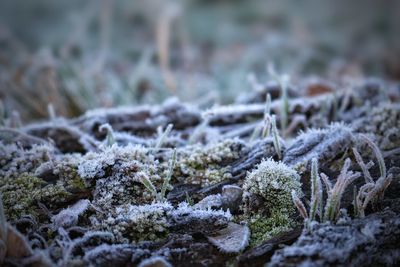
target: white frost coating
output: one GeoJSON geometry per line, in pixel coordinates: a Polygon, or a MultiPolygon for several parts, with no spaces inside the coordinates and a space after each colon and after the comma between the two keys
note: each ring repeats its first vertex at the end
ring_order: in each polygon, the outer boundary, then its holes
{"type": "Polygon", "coordinates": [[[353,136],[351,128],[341,123],[332,123],[329,127],[322,129],[309,129],[305,132],[301,132],[298,137],[294,140],[289,148],[285,152],[283,161],[290,166],[295,166],[309,161],[313,158],[320,160],[318,161],[330,160],[336,157],[340,153],[346,150],[351,144],[353,140],[353,136]]]}
{"type": "Polygon", "coordinates": [[[117,159],[124,162],[128,161],[144,159],[146,156],[146,150],[144,147],[137,145],[129,145],[125,147],[120,147],[116,145],[112,145],[114,146],[104,148],[104,149],[101,153],[91,152],[87,153],[83,158],[81,162],[78,167],[78,173],[82,178],[87,179],[100,178],[105,175],[105,169],[109,167],[115,167],[117,159]]]}
{"type": "Polygon", "coordinates": [[[25,149],[21,148],[14,144],[6,145],[0,142],[0,177],[16,177],[20,174],[25,173],[34,173],[37,167],[38,167],[43,163],[48,161],[50,156],[56,153],[54,147],[45,144],[41,145],[33,145],[31,149],[25,149]]]}
{"type": "Polygon", "coordinates": [[[166,202],[162,203],[155,203],[147,205],[129,205],[126,207],[117,207],[116,210],[117,216],[114,218],[117,220],[122,219],[127,219],[135,223],[139,222],[148,218],[151,216],[164,216],[166,212],[173,209],[172,205],[166,202]]]}
{"type": "Polygon", "coordinates": [[[91,117],[104,117],[112,115],[117,116],[123,116],[124,114],[128,114],[137,113],[141,111],[150,111],[150,114],[153,115],[160,113],[167,109],[173,109],[177,107],[183,107],[189,111],[197,112],[197,110],[194,106],[185,104],[184,106],[181,102],[180,103],[178,98],[172,97],[165,100],[163,104],[158,106],[150,105],[142,105],[138,107],[127,106],[123,107],[109,108],[100,108],[87,111],[83,116],[88,118],[91,117]]]}
{"type": "Polygon", "coordinates": [[[55,230],[61,227],[66,228],[76,225],[78,223],[78,219],[79,215],[80,215],[86,211],[90,204],[90,201],[86,199],[82,199],[84,200],[80,200],[72,206],[68,208],[64,209],[58,214],[52,217],[53,226],[55,230]]]}
{"type": "Polygon", "coordinates": [[[257,167],[257,168],[248,174],[244,183],[243,188],[245,191],[260,195],[266,197],[269,195],[268,191],[275,190],[280,190],[287,193],[291,197],[292,190],[296,190],[297,194],[302,195],[300,189],[301,185],[300,181],[300,177],[297,172],[281,162],[277,162],[271,159],[267,159],[262,161],[257,167]]]}
{"type": "Polygon", "coordinates": [[[204,112],[203,116],[212,116],[210,117],[216,116],[220,116],[230,114],[235,114],[256,113],[261,113],[264,111],[265,105],[263,104],[251,104],[249,105],[228,105],[216,107],[209,109],[204,112]]]}
{"type": "Polygon", "coordinates": [[[226,211],[220,210],[213,210],[209,207],[206,209],[201,209],[190,206],[187,202],[183,202],[178,205],[177,209],[171,210],[168,214],[173,217],[178,217],[183,215],[188,214],[194,218],[202,219],[206,219],[210,217],[211,216],[222,216],[226,218],[227,220],[231,220],[232,216],[229,210],[225,212],[226,211]]]}

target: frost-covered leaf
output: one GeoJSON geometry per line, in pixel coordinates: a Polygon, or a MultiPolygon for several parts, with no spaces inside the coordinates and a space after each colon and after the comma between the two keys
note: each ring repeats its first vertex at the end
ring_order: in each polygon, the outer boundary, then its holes
{"type": "Polygon", "coordinates": [[[27,257],[32,255],[34,253],[33,252],[28,242],[22,234],[18,232],[15,228],[10,225],[8,225],[7,230],[7,242],[6,240],[7,250],[6,257],[19,258],[27,257]]]}
{"type": "Polygon", "coordinates": [[[217,232],[216,235],[208,236],[208,240],[222,251],[226,253],[237,253],[243,250],[247,246],[249,242],[250,232],[249,228],[245,225],[242,225],[234,223],[229,223],[227,227],[217,232]]]}

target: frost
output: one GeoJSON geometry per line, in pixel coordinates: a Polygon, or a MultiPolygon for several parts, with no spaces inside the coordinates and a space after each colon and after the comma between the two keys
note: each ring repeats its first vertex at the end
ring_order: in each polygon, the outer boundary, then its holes
{"type": "Polygon", "coordinates": [[[52,156],[56,152],[53,147],[46,145],[34,145],[29,149],[25,149],[21,148],[14,144],[5,145],[0,141],[0,176],[5,177],[16,177],[23,173],[34,173],[36,169],[43,163],[47,162],[52,156]]]}
{"type": "Polygon", "coordinates": [[[83,199],[85,200],[80,200],[72,206],[68,208],[63,210],[52,218],[52,221],[55,229],[57,229],[60,227],[67,228],[73,226],[75,226],[78,222],[78,218],[82,213],[86,211],[90,204],[89,200],[83,199]]]}
{"type": "Polygon", "coordinates": [[[301,134],[295,139],[290,147],[284,152],[283,162],[290,166],[294,166],[310,162],[312,158],[316,158],[320,162],[330,161],[335,158],[340,154],[349,149],[352,143],[353,139],[352,129],[340,123],[334,123],[327,128],[321,129],[309,129],[308,131],[301,134]]]}
{"type": "Polygon", "coordinates": [[[90,152],[85,155],[82,160],[78,167],[78,173],[82,178],[87,179],[101,178],[106,176],[106,170],[112,168],[114,172],[118,172],[118,168],[122,163],[127,162],[134,160],[142,160],[146,158],[146,150],[142,146],[136,145],[129,145],[125,147],[120,147],[116,145],[112,145],[114,146],[104,148],[103,152],[90,152]]]}
{"type": "Polygon", "coordinates": [[[167,212],[174,208],[168,203],[152,203],[154,204],[142,205],[127,205],[116,207],[115,211],[115,215],[109,214],[109,216],[104,222],[107,229],[115,234],[115,235],[120,242],[125,242],[129,239],[136,240],[156,240],[165,236],[168,231],[167,212]]]}
{"type": "Polygon", "coordinates": [[[184,176],[187,177],[183,182],[205,186],[217,183],[225,179],[231,178],[229,163],[230,163],[239,158],[240,154],[245,149],[245,144],[238,139],[228,139],[224,141],[210,144],[205,146],[195,145],[187,148],[187,149],[178,151],[178,160],[176,165],[184,176]]]}
{"type": "Polygon", "coordinates": [[[202,219],[206,219],[213,216],[221,217],[223,219],[227,220],[231,220],[232,216],[230,212],[229,211],[217,210],[213,210],[209,207],[206,209],[197,208],[190,206],[185,202],[183,202],[178,205],[177,209],[171,210],[168,215],[174,218],[187,217],[194,218],[202,220],[202,219]]]}
{"type": "Polygon", "coordinates": [[[377,252],[378,247],[385,246],[383,253],[392,261],[398,259],[398,247],[391,244],[393,235],[398,235],[399,231],[399,221],[398,216],[391,212],[385,212],[360,219],[346,222],[340,225],[333,225],[329,223],[318,223],[310,224],[308,230],[304,230],[298,240],[292,245],[284,248],[276,252],[267,266],[304,266],[311,262],[316,266],[326,266],[330,265],[341,266],[358,266],[365,265],[372,266],[374,261],[378,265],[391,265],[382,258],[382,254],[377,252]]]}

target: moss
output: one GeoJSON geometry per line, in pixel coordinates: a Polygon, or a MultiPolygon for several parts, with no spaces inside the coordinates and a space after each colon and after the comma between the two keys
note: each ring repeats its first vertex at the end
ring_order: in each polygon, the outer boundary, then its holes
{"type": "Polygon", "coordinates": [[[132,205],[125,205],[117,207],[115,211],[116,216],[107,218],[101,225],[100,227],[104,227],[112,232],[116,237],[119,242],[132,243],[148,240],[159,241],[164,239],[169,235],[166,213],[173,208],[171,205],[166,203],[155,203],[148,205],[140,205],[136,206],[132,205]]]}
{"type": "Polygon", "coordinates": [[[256,246],[282,232],[290,230],[294,226],[294,222],[291,218],[295,211],[295,207],[292,201],[291,193],[293,189],[301,195],[301,187],[300,178],[296,171],[280,162],[276,162],[270,159],[261,162],[255,170],[247,174],[243,187],[245,191],[243,196],[244,200],[244,217],[248,222],[251,232],[250,246],[256,246]],[[256,199],[260,199],[258,206],[254,204],[256,199]]]}
{"type": "Polygon", "coordinates": [[[85,183],[84,182],[82,178],[77,175],[72,179],[68,180],[67,183],[71,188],[79,190],[83,190],[87,188],[85,183]]]}
{"type": "Polygon", "coordinates": [[[300,177],[297,172],[284,164],[280,162],[276,162],[270,159],[261,162],[255,170],[247,174],[243,187],[245,191],[244,194],[245,211],[251,214],[251,203],[249,203],[249,196],[252,194],[259,196],[263,199],[264,209],[267,213],[271,213],[274,211],[291,214],[295,209],[292,200],[291,192],[294,190],[301,196],[301,188],[300,177]]]}
{"type": "Polygon", "coordinates": [[[283,232],[291,230],[295,225],[295,223],[287,214],[278,212],[274,212],[268,217],[264,217],[260,215],[256,215],[252,217],[249,221],[249,226],[251,233],[250,241],[249,245],[252,247],[258,246],[269,239],[283,232]]]}
{"type": "Polygon", "coordinates": [[[22,174],[15,178],[8,177],[0,179],[0,190],[3,196],[3,200],[5,211],[6,216],[9,220],[13,220],[27,214],[36,215],[36,212],[33,206],[34,202],[33,193],[34,192],[45,184],[45,182],[39,178],[26,174],[22,174]]]}
{"type": "Polygon", "coordinates": [[[178,161],[176,165],[179,173],[178,176],[182,176],[186,178],[182,182],[207,186],[232,177],[229,164],[230,163],[239,158],[242,149],[244,145],[241,141],[233,139],[230,139],[214,144],[209,145],[205,147],[197,146],[192,147],[192,149],[188,149],[184,151],[180,151],[178,155],[178,161]]]}
{"type": "Polygon", "coordinates": [[[72,196],[72,194],[67,191],[61,182],[58,183],[54,185],[50,184],[42,188],[35,190],[32,195],[35,201],[45,203],[46,206],[55,207],[57,207],[59,204],[69,202],[69,201],[72,196]]]}
{"type": "Polygon", "coordinates": [[[3,199],[6,215],[9,220],[14,220],[19,218],[24,215],[30,215],[37,216],[40,208],[36,205],[40,202],[44,204],[48,207],[56,207],[60,204],[70,201],[72,194],[68,192],[61,181],[56,184],[49,184],[43,180],[35,176],[25,173],[24,173],[14,178],[8,177],[0,180],[0,190],[3,196],[3,199]]]}

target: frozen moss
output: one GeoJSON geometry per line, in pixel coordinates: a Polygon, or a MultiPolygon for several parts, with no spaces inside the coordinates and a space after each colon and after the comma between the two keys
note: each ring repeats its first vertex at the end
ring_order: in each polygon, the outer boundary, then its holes
{"type": "Polygon", "coordinates": [[[124,175],[124,171],[128,171],[129,163],[135,161],[135,162],[139,161],[142,163],[154,163],[152,157],[146,154],[147,151],[142,147],[130,145],[123,147],[116,145],[112,145],[114,146],[104,148],[103,151],[97,152],[92,152],[88,153],[83,157],[81,162],[78,167],[78,172],[81,177],[87,180],[103,178],[112,175],[124,175]]]}
{"type": "Polygon", "coordinates": [[[104,222],[107,229],[113,233],[120,242],[136,242],[146,240],[159,240],[165,238],[168,233],[168,224],[166,215],[168,211],[172,210],[173,208],[169,203],[155,203],[154,204],[142,205],[128,205],[120,206],[115,209],[115,216],[110,215],[104,222]]]}
{"type": "Polygon", "coordinates": [[[132,204],[132,205],[150,203],[154,197],[145,188],[141,181],[144,175],[151,180],[156,186],[161,188],[162,180],[160,175],[164,173],[164,169],[167,169],[167,164],[163,165],[153,158],[155,157],[143,147],[130,145],[123,147],[115,145],[105,148],[100,152],[87,153],[78,164],[78,175],[83,178],[86,184],[96,187],[94,194],[94,202],[98,205],[104,208],[109,208],[113,205],[132,204]]]}
{"type": "Polygon", "coordinates": [[[291,194],[292,190],[301,193],[301,189],[300,176],[292,169],[283,163],[281,162],[277,162],[271,159],[268,159],[261,162],[256,169],[247,174],[243,187],[245,191],[244,198],[245,203],[248,202],[248,198],[251,193],[262,197],[265,205],[265,209],[270,212],[274,210],[290,213],[294,210],[291,194]]]}
{"type": "Polygon", "coordinates": [[[299,175],[291,168],[281,162],[276,162],[271,159],[268,159],[261,162],[256,169],[247,174],[243,187],[245,191],[243,196],[245,217],[248,222],[251,232],[250,246],[255,246],[260,244],[264,241],[284,231],[290,230],[293,226],[294,222],[291,218],[295,210],[292,200],[291,194],[292,190],[301,194],[301,185],[299,175]],[[257,199],[260,201],[253,201],[257,199]]]}
{"type": "Polygon", "coordinates": [[[186,233],[187,234],[200,232],[207,233],[226,227],[232,218],[231,214],[222,210],[216,210],[195,208],[185,203],[181,203],[175,208],[170,204],[166,202],[159,202],[155,203],[142,205],[121,205],[116,207],[113,212],[109,212],[104,218],[98,217],[91,218],[93,224],[97,227],[112,232],[119,242],[129,243],[133,243],[146,240],[161,240],[167,237],[170,231],[186,233]]]}
{"type": "Polygon", "coordinates": [[[16,177],[23,173],[34,173],[37,167],[38,167],[43,163],[49,161],[51,156],[55,153],[54,148],[47,145],[35,145],[30,149],[24,149],[15,144],[6,145],[0,142],[0,176],[5,177],[16,177]]]}
{"type": "Polygon", "coordinates": [[[3,199],[6,216],[9,220],[15,219],[25,214],[36,214],[33,206],[34,200],[32,196],[32,192],[44,185],[44,181],[36,177],[25,174],[15,178],[5,177],[0,180],[0,189],[3,196],[3,199]]]}
{"type": "Polygon", "coordinates": [[[257,246],[269,239],[283,232],[291,230],[295,225],[294,220],[290,218],[287,214],[278,212],[274,212],[268,217],[264,217],[261,215],[256,215],[252,217],[249,221],[249,227],[251,232],[250,241],[250,246],[252,247],[257,246]]]}
{"type": "Polygon", "coordinates": [[[56,207],[61,204],[69,201],[73,197],[70,192],[67,191],[61,182],[57,182],[56,184],[49,184],[40,178],[26,174],[21,174],[20,176],[13,178],[4,178],[0,180],[0,190],[3,195],[5,209],[7,217],[12,220],[20,218],[23,215],[37,215],[37,211],[39,210],[38,203],[43,203],[48,207],[56,207]]]}
{"type": "Polygon", "coordinates": [[[205,186],[217,183],[225,179],[232,177],[229,164],[230,163],[239,158],[241,150],[244,146],[243,142],[235,139],[229,139],[224,141],[208,145],[204,147],[198,145],[181,151],[178,157],[177,167],[179,171],[185,179],[184,183],[198,184],[205,186]]]}

